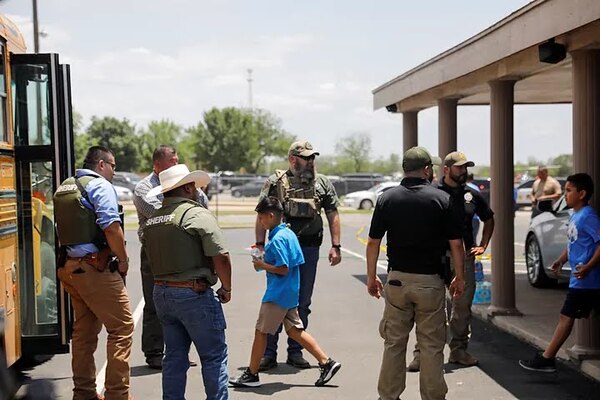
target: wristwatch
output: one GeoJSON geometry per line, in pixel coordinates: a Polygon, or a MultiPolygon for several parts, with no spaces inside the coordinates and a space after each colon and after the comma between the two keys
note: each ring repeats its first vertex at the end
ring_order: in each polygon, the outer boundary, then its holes
{"type": "Polygon", "coordinates": [[[265,242],[263,241],[258,241],[254,244],[257,246],[265,246],[265,242]]]}
{"type": "Polygon", "coordinates": [[[341,247],[341,244],[332,244],[332,248],[341,249],[342,245],[341,247]]]}

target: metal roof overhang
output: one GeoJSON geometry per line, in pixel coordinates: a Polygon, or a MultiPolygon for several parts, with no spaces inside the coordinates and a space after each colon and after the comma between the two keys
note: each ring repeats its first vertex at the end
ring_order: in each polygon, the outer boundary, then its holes
{"type": "Polygon", "coordinates": [[[414,111],[436,106],[438,99],[457,98],[460,105],[489,105],[490,93],[488,82],[500,79],[518,79],[515,88],[515,104],[528,104],[570,103],[572,98],[571,79],[571,58],[568,53],[566,59],[556,65],[539,62],[538,45],[552,38],[566,46],[568,52],[600,47],[600,0],[536,0],[523,7],[479,34],[373,90],[375,110],[396,103],[398,112],[414,111]]]}

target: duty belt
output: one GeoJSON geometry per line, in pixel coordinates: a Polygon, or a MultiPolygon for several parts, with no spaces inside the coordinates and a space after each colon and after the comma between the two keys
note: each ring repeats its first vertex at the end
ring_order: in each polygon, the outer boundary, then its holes
{"type": "Polygon", "coordinates": [[[155,285],[165,286],[170,287],[186,288],[190,288],[198,293],[202,293],[206,291],[210,286],[207,282],[201,279],[194,280],[178,281],[156,280],[154,281],[155,285]]]}

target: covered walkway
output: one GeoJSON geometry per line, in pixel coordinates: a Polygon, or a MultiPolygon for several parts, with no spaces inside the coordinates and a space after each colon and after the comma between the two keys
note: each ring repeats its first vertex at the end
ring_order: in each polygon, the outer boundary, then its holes
{"type": "MultiPolygon", "coordinates": [[[[373,91],[375,109],[385,108],[390,112],[403,114],[403,150],[418,144],[418,112],[437,105],[439,114],[438,151],[441,156],[455,150],[457,145],[457,107],[461,105],[489,105],[491,120],[490,128],[491,158],[491,204],[496,214],[496,227],[492,242],[494,253],[492,264],[492,303],[488,310],[490,316],[520,314],[515,294],[514,251],[514,229],[512,203],[514,151],[513,118],[514,104],[546,104],[571,103],[573,112],[573,150],[574,170],[589,173],[598,186],[600,178],[600,2],[596,0],[535,0],[477,35],[392,80],[381,85],[373,91]]],[[[569,349],[569,355],[578,360],[600,357],[600,319],[577,321],[575,345],[569,349]]],[[[591,202],[600,211],[600,195],[595,195],[591,202]]]]}

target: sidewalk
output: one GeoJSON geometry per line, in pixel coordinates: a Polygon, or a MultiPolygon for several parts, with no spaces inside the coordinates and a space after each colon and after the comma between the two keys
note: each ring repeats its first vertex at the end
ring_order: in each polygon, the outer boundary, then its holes
{"type": "MultiPolygon", "coordinates": [[[[551,340],[566,293],[566,289],[559,288],[555,289],[537,289],[530,286],[526,274],[517,272],[515,277],[516,307],[524,316],[502,316],[488,317],[488,305],[473,305],[472,309],[474,316],[490,323],[518,338],[540,349],[544,349],[551,340]]],[[[558,353],[558,357],[564,361],[570,366],[581,371],[596,380],[600,382],[600,360],[585,360],[580,363],[569,358],[567,352],[575,343],[575,333],[574,331],[558,353]]],[[[524,358],[530,355],[523,355],[524,358]]]]}

